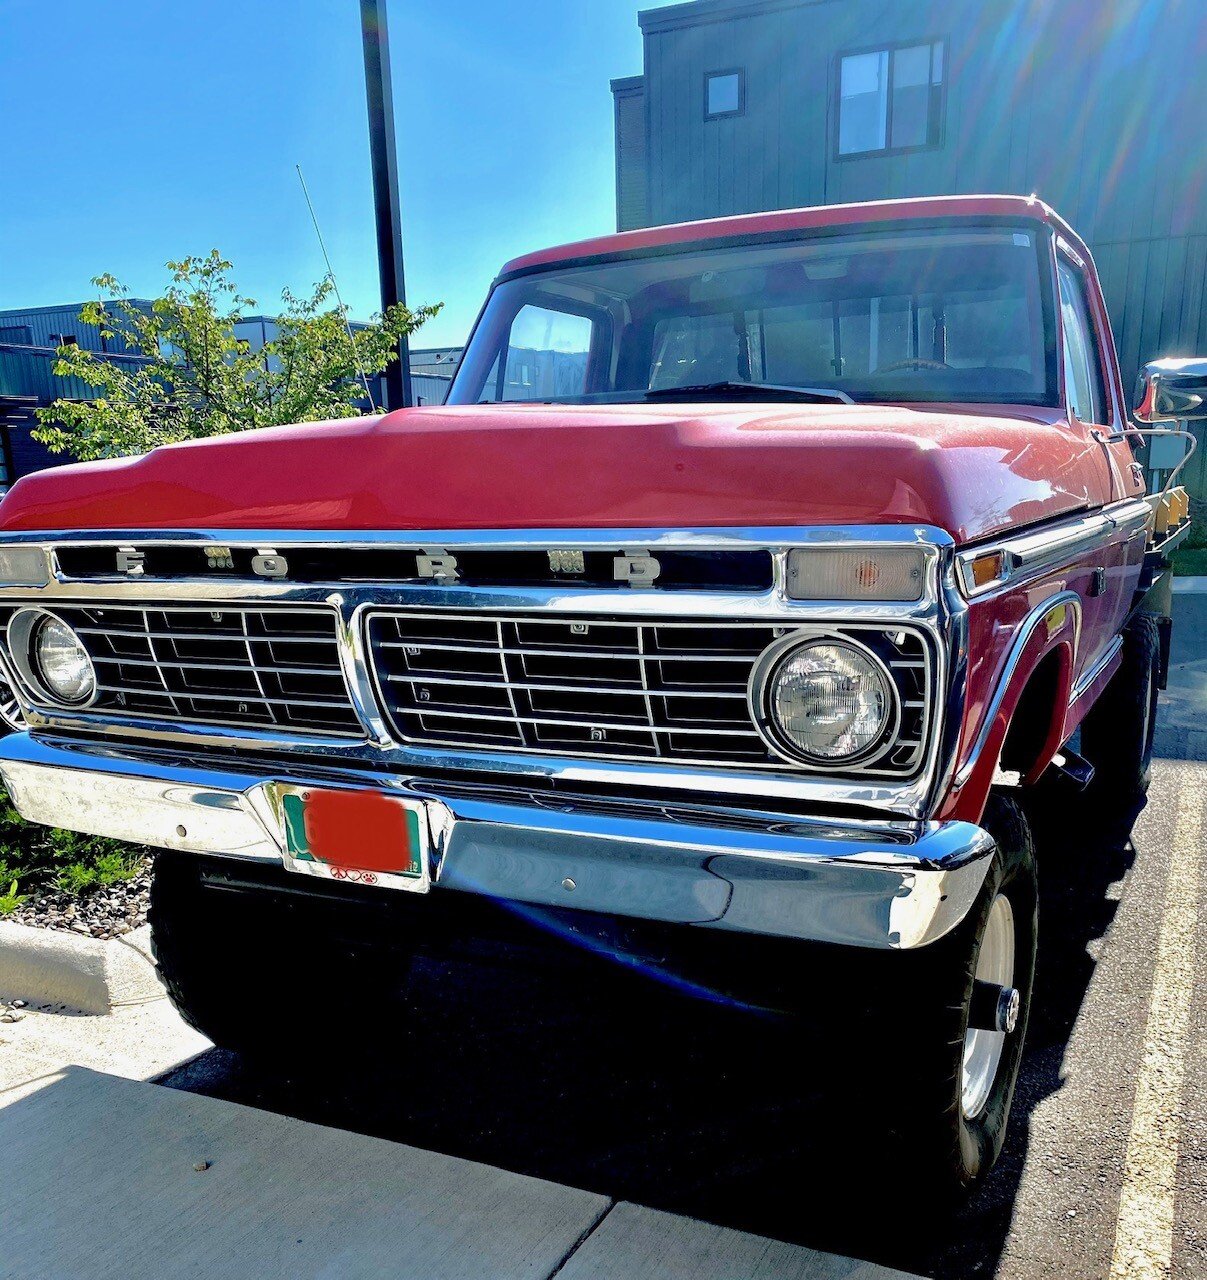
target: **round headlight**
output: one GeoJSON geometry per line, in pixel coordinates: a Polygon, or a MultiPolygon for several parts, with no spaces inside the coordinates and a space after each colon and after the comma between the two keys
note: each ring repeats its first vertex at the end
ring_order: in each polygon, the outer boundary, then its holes
{"type": "Polygon", "coordinates": [[[46,616],[38,625],[34,634],[31,652],[33,670],[46,691],[59,701],[73,705],[88,701],[94,694],[96,687],[95,672],[90,657],[75,632],[65,623],[53,616],[46,616]]]}
{"type": "Polygon", "coordinates": [[[865,757],[887,743],[896,715],[896,695],[892,680],[881,662],[869,651],[838,638],[813,639],[788,650],[771,669],[764,688],[764,716],[781,747],[816,764],[847,763],[865,757]]]}

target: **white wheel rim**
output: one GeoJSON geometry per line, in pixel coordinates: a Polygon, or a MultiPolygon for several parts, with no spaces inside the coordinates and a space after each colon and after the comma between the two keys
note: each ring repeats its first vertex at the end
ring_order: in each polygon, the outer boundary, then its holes
{"type": "MultiPolygon", "coordinates": [[[[998,1073],[1006,1038],[1006,1032],[971,1028],[966,1031],[962,1063],[961,1106],[963,1116],[969,1120],[979,1115],[988,1102],[998,1073]]],[[[1008,898],[1000,894],[993,901],[978,955],[975,979],[1005,987],[1013,986],[1015,954],[1015,931],[1012,907],[1008,898]]]]}

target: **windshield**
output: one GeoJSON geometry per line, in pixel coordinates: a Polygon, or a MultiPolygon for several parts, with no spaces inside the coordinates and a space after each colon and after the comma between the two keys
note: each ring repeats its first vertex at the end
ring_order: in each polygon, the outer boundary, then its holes
{"type": "Polygon", "coordinates": [[[606,403],[672,398],[679,387],[701,400],[734,398],[748,384],[838,392],[854,401],[1055,403],[1054,340],[1041,281],[1039,244],[1032,230],[965,227],[948,230],[876,232],[665,254],[549,269],[504,281],[494,288],[447,399],[452,404],[503,402],[606,403]]]}

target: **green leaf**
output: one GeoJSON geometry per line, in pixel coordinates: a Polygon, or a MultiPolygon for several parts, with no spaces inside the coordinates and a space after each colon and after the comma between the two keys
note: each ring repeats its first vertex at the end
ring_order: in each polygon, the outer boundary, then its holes
{"type": "Polygon", "coordinates": [[[0,916],[4,916],[15,912],[22,904],[28,900],[28,895],[18,893],[18,883],[14,878],[7,891],[0,894],[0,916]]]}
{"type": "Polygon", "coordinates": [[[52,451],[85,460],[140,454],[167,443],[274,425],[356,416],[363,393],[362,376],[373,377],[398,358],[398,343],[438,312],[441,307],[391,308],[351,334],[342,308],[328,304],[334,295],[334,282],[327,276],[303,296],[284,288],[276,338],[254,353],[235,335],[235,325],[258,305],[240,293],[232,278],[232,265],[215,248],[207,255],[167,263],[171,283],[150,304],[130,302],[127,288],[109,273],[95,277],[94,284],[109,300],[86,303],[80,319],[103,326],[110,338],[123,337],[141,361],[116,360],[79,348],[59,348],[55,372],[81,381],[94,393],[90,402],[62,399],[37,411],[38,425],[32,435],[52,451]]]}

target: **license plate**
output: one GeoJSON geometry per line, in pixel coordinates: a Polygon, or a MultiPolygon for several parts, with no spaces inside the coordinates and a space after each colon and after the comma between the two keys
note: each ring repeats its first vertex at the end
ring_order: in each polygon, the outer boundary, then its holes
{"type": "Polygon", "coordinates": [[[284,865],[291,871],[353,883],[425,893],[430,887],[428,816],[424,802],[371,790],[305,787],[276,784],[275,789],[285,833],[284,865]]]}

